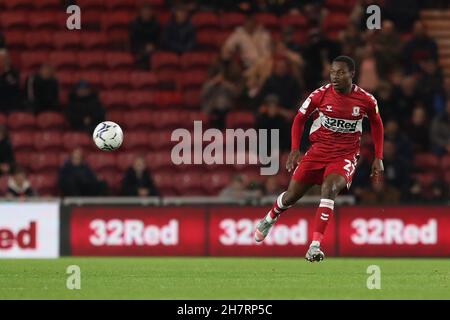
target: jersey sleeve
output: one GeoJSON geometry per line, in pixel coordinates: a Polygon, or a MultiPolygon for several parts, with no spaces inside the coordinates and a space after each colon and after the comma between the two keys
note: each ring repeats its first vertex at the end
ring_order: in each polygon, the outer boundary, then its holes
{"type": "Polygon", "coordinates": [[[380,116],[378,104],[376,99],[372,95],[368,94],[368,105],[367,116],[369,120],[371,129],[372,137],[374,143],[375,151],[375,157],[379,159],[383,159],[384,130],[382,120],[380,116]]]}

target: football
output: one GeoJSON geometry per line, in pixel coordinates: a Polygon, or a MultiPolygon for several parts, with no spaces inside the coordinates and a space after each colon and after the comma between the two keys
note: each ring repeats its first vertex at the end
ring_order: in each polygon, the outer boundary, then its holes
{"type": "Polygon", "coordinates": [[[119,125],[111,121],[104,121],[97,125],[93,133],[93,138],[94,142],[98,148],[104,151],[112,151],[118,149],[122,145],[123,139],[123,131],[119,125]]]}

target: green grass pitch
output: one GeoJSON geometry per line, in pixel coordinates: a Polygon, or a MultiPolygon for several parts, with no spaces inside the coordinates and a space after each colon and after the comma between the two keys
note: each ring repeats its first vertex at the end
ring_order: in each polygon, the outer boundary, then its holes
{"type": "Polygon", "coordinates": [[[0,260],[0,299],[450,299],[450,259],[374,259],[330,258],[320,263],[311,263],[299,258],[159,258],[62,258],[54,260],[0,260]],[[69,290],[66,286],[67,277],[66,270],[69,265],[78,265],[81,270],[81,290],[69,290]],[[369,265],[378,265],[381,270],[381,289],[369,290],[366,285],[369,276],[366,272],[369,265]]]}

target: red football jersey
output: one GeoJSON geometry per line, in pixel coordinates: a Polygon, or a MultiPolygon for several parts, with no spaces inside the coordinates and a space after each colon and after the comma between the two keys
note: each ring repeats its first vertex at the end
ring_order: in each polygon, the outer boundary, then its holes
{"type": "Polygon", "coordinates": [[[335,91],[331,84],[327,84],[312,92],[299,108],[299,112],[303,113],[306,117],[312,116],[314,120],[310,132],[309,138],[312,145],[308,152],[312,151],[316,154],[327,159],[359,154],[361,136],[362,132],[362,122],[364,117],[372,118],[377,116],[378,110],[377,101],[373,96],[353,83],[351,93],[345,94],[335,91]]]}

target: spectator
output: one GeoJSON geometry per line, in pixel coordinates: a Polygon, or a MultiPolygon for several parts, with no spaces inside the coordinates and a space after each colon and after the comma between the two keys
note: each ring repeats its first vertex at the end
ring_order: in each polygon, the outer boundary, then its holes
{"type": "Polygon", "coordinates": [[[265,30],[256,20],[255,15],[249,15],[246,20],[243,26],[237,27],[231,35],[227,39],[222,49],[222,56],[227,57],[231,57],[239,49],[240,58],[243,63],[245,69],[249,68],[256,64],[260,59],[264,59],[271,55],[271,38],[270,33],[265,30]]]}
{"type": "Polygon", "coordinates": [[[103,181],[98,180],[95,174],[87,163],[84,160],[82,148],[75,148],[72,152],[68,160],[64,164],[60,170],[59,175],[59,185],[63,195],[66,196],[93,196],[106,195],[108,192],[107,184],[103,181]]]}
{"type": "Polygon", "coordinates": [[[382,22],[381,30],[375,34],[373,41],[374,47],[374,52],[377,59],[377,69],[380,76],[384,78],[397,67],[400,59],[401,47],[401,40],[399,34],[396,32],[394,24],[390,20],[386,20],[382,22]]]}
{"type": "Polygon", "coordinates": [[[18,72],[11,66],[10,57],[7,51],[3,49],[0,49],[0,110],[4,112],[8,112],[23,108],[22,107],[22,102],[20,86],[20,77],[18,72]]]}
{"type": "Polygon", "coordinates": [[[85,131],[91,133],[99,122],[104,121],[105,117],[105,111],[101,103],[97,94],[86,81],[82,80],[77,83],[69,95],[69,100],[67,110],[68,121],[73,129],[85,131]]]}
{"type": "Polygon", "coordinates": [[[420,71],[420,76],[417,82],[417,86],[421,99],[425,104],[428,108],[429,113],[433,114],[439,107],[435,105],[435,103],[439,97],[439,95],[442,91],[443,87],[443,76],[441,68],[439,68],[437,62],[432,59],[423,60],[419,63],[420,71]]]}
{"type": "Polygon", "coordinates": [[[158,20],[150,5],[146,4],[141,7],[138,17],[135,20],[131,22],[129,32],[131,49],[137,60],[138,65],[145,69],[149,69],[149,60],[151,53],[155,51],[159,44],[160,30],[161,28],[158,20]]]}
{"type": "Polygon", "coordinates": [[[173,16],[171,20],[165,27],[163,35],[164,43],[167,50],[177,52],[175,53],[181,54],[188,51],[194,49],[196,42],[196,31],[194,26],[191,22],[188,15],[188,11],[182,6],[178,6],[175,10],[173,16]]]}
{"type": "Polygon", "coordinates": [[[378,87],[379,83],[379,77],[377,65],[377,60],[375,56],[374,49],[373,45],[367,44],[362,50],[362,57],[360,63],[360,67],[358,71],[358,85],[366,90],[370,91],[374,91],[378,87]]]}
{"type": "Polygon", "coordinates": [[[249,199],[261,196],[261,190],[248,190],[245,180],[243,176],[238,174],[234,176],[231,181],[230,184],[221,191],[219,196],[226,199],[249,199]]]}
{"type": "MultiPolygon", "coordinates": [[[[290,127],[287,120],[292,118],[293,113],[288,110],[282,108],[279,104],[279,98],[275,95],[271,94],[266,97],[265,98],[259,110],[257,118],[256,125],[258,129],[269,129],[267,130],[277,129],[279,130],[280,138],[280,150],[289,150],[290,146],[290,127]]],[[[268,150],[271,150],[271,139],[268,139],[267,144],[268,150]]]]}
{"type": "Polygon", "coordinates": [[[225,121],[227,113],[233,108],[238,92],[238,88],[232,83],[226,79],[224,73],[219,69],[204,83],[201,94],[203,111],[210,116],[212,126],[219,129],[225,128],[225,121]]]}
{"type": "Polygon", "coordinates": [[[422,99],[421,98],[418,93],[416,79],[412,76],[405,76],[401,81],[400,88],[397,87],[394,94],[396,103],[396,109],[395,111],[397,115],[402,115],[400,121],[401,126],[403,127],[406,125],[405,120],[410,119],[412,110],[412,106],[422,99]]]}
{"type": "Polygon", "coordinates": [[[277,176],[269,176],[265,182],[264,187],[264,195],[267,196],[276,196],[280,194],[283,190],[281,187],[277,178],[277,176]]]}
{"type": "Polygon", "coordinates": [[[412,159],[410,158],[404,158],[399,154],[397,152],[396,144],[392,141],[386,140],[384,144],[384,157],[383,161],[384,167],[384,180],[386,186],[391,186],[397,188],[401,192],[402,196],[407,195],[409,188],[411,184],[410,171],[410,167],[405,159],[412,159]]]}
{"type": "Polygon", "coordinates": [[[406,159],[410,159],[413,157],[412,150],[412,146],[410,141],[404,132],[400,130],[398,122],[394,120],[390,120],[385,123],[384,130],[385,136],[385,140],[388,140],[394,143],[396,152],[401,158],[406,159]]]}
{"type": "Polygon", "coordinates": [[[411,119],[409,124],[406,128],[406,133],[408,137],[412,143],[413,152],[415,153],[428,151],[430,144],[429,135],[427,134],[429,130],[429,123],[427,119],[427,115],[426,111],[420,103],[413,110],[411,119]]]}
{"type": "Polygon", "coordinates": [[[123,195],[128,196],[138,196],[140,197],[157,196],[160,194],[154,184],[149,171],[146,164],[144,156],[139,156],[135,158],[133,165],[126,171],[122,183],[122,191],[123,195]]]}
{"type": "Polygon", "coordinates": [[[11,169],[15,162],[15,159],[13,150],[6,127],[5,126],[0,124],[0,175],[4,174],[8,174],[11,170],[11,169]]]}
{"type": "Polygon", "coordinates": [[[34,112],[37,113],[48,110],[57,110],[59,106],[59,83],[55,75],[54,68],[48,64],[43,64],[40,68],[39,72],[29,76],[26,82],[27,99],[34,112]]]}
{"type": "Polygon", "coordinates": [[[420,21],[416,21],[414,24],[413,35],[411,39],[404,44],[403,51],[403,59],[401,60],[405,62],[405,71],[408,73],[417,72],[419,69],[419,65],[420,61],[430,59],[436,62],[438,61],[438,50],[437,45],[434,39],[428,36],[425,25],[420,21]]]}
{"type": "Polygon", "coordinates": [[[359,31],[357,26],[353,23],[349,23],[346,29],[342,31],[339,35],[339,40],[342,47],[342,54],[350,56],[355,57],[358,61],[362,54],[362,49],[364,46],[364,41],[362,33],[359,31]]]}
{"type": "Polygon", "coordinates": [[[441,154],[450,153],[450,101],[447,100],[446,111],[434,117],[431,126],[430,138],[433,149],[437,154],[441,154]]]}
{"type": "Polygon", "coordinates": [[[9,177],[8,182],[8,188],[6,196],[9,197],[20,197],[20,198],[36,196],[37,195],[33,188],[32,188],[31,184],[27,178],[26,173],[24,169],[20,167],[15,167],[13,174],[9,177]]]}
{"type": "Polygon", "coordinates": [[[291,26],[283,26],[282,29],[281,36],[281,40],[288,49],[292,51],[300,54],[302,50],[302,48],[300,44],[294,37],[294,28],[291,26]]]}
{"type": "Polygon", "coordinates": [[[395,187],[390,185],[386,185],[383,181],[378,182],[374,180],[370,181],[371,187],[363,191],[360,196],[360,204],[370,205],[393,204],[399,204],[401,197],[401,192],[395,187]]]}
{"type": "Polygon", "coordinates": [[[301,90],[300,85],[296,78],[289,72],[289,68],[288,61],[282,58],[275,60],[273,67],[273,71],[271,75],[265,82],[260,92],[259,96],[261,101],[270,94],[273,94],[279,97],[281,107],[291,109],[296,108],[297,105],[301,96],[301,90]]]}

